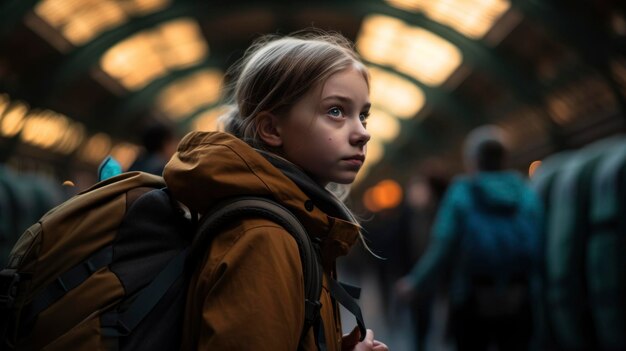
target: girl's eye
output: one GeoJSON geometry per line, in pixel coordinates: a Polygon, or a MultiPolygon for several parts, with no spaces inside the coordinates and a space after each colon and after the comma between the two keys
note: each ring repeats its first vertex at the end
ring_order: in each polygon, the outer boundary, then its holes
{"type": "Polygon", "coordinates": [[[332,117],[337,118],[343,117],[342,116],[342,111],[340,108],[336,107],[333,107],[329,109],[327,113],[332,117]]]}
{"type": "Polygon", "coordinates": [[[367,125],[367,120],[370,115],[370,113],[368,112],[364,112],[359,115],[359,119],[365,127],[366,123],[367,125]]]}

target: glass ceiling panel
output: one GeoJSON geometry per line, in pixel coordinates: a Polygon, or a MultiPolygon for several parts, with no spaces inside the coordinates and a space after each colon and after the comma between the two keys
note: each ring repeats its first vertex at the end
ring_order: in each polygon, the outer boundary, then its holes
{"type": "Polygon", "coordinates": [[[98,164],[109,154],[112,147],[112,140],[107,134],[103,133],[97,133],[89,138],[83,146],[79,152],[79,158],[87,162],[94,164],[98,164]]]}
{"type": "Polygon", "coordinates": [[[108,74],[119,81],[123,86],[130,90],[139,90],[155,79],[165,75],[170,71],[192,66],[202,61],[207,57],[209,50],[208,46],[201,33],[199,26],[195,20],[189,19],[179,19],[165,23],[158,27],[138,33],[110,48],[103,56],[101,60],[101,67],[108,74]]]}
{"type": "Polygon", "coordinates": [[[207,69],[196,73],[189,77],[183,78],[171,84],[162,91],[157,99],[157,105],[168,117],[174,120],[179,120],[188,116],[199,109],[203,107],[217,102],[219,98],[223,75],[220,71],[207,69]]]}
{"type": "Polygon", "coordinates": [[[473,39],[480,39],[492,28],[495,23],[511,6],[509,0],[386,0],[391,6],[413,12],[420,12],[432,20],[450,27],[462,34],[473,39]]]}
{"type": "Polygon", "coordinates": [[[373,106],[389,113],[399,118],[405,119],[414,117],[422,108],[425,102],[425,97],[423,92],[419,87],[407,80],[395,74],[373,67],[369,67],[371,78],[370,89],[370,93],[373,106]]]}
{"type": "Polygon", "coordinates": [[[84,126],[80,123],[72,121],[63,115],[49,110],[33,110],[26,117],[21,133],[21,139],[25,142],[44,149],[51,149],[64,154],[68,154],[74,151],[84,139],[85,133],[84,126]]]}
{"type": "Polygon", "coordinates": [[[430,86],[437,86],[442,84],[460,65],[462,61],[462,55],[458,48],[444,39],[430,32],[418,27],[411,26],[396,18],[379,15],[374,15],[366,18],[363,22],[357,41],[357,49],[367,61],[391,67],[416,79],[430,86]]]}
{"type": "Polygon", "coordinates": [[[158,11],[168,6],[171,0],[127,0],[123,1],[107,0],[42,0],[35,7],[34,12],[64,36],[70,42],[76,46],[82,46],[103,32],[125,23],[129,18],[144,15],[158,11]]]}

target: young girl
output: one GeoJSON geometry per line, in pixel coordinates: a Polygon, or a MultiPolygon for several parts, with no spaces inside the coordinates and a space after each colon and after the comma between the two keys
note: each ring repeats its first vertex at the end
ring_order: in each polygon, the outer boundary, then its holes
{"type": "Polygon", "coordinates": [[[320,344],[330,351],[349,350],[388,350],[385,345],[373,339],[373,332],[368,330],[363,340],[357,327],[351,334],[343,336],[338,306],[329,293],[329,280],[336,279],[335,258],[345,254],[360,237],[360,226],[345,205],[324,188],[331,183],[348,184],[354,180],[365,159],[366,145],[370,137],[365,125],[370,109],[368,73],[347,40],[340,35],[319,34],[280,38],[266,37],[254,44],[238,66],[232,90],[233,110],[224,120],[227,133],[192,132],[181,141],[177,152],[165,168],[164,177],[174,197],[192,209],[202,214],[219,201],[229,197],[247,195],[271,197],[295,214],[312,238],[319,238],[324,275],[321,302],[322,333],[314,333],[314,327],[300,340],[304,322],[304,291],[302,267],[296,242],[284,228],[266,219],[247,218],[228,225],[213,241],[190,285],[182,350],[317,350],[320,344]],[[315,334],[325,336],[316,342],[315,334]]]}

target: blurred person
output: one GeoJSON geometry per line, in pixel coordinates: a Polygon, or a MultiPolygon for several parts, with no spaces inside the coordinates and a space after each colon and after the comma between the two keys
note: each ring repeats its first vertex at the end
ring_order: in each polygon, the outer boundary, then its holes
{"type": "Polygon", "coordinates": [[[167,125],[161,123],[157,123],[146,127],[142,134],[141,140],[144,150],[134,162],[133,162],[127,171],[141,171],[157,175],[162,175],[165,164],[169,161],[170,157],[175,153],[179,140],[173,128],[167,125]]]}
{"type": "Polygon", "coordinates": [[[520,174],[505,169],[506,151],[506,137],[500,128],[490,125],[480,127],[470,132],[464,144],[464,156],[467,173],[454,180],[444,197],[433,228],[433,239],[426,252],[409,273],[396,284],[395,289],[399,296],[405,299],[418,297],[432,291],[445,269],[450,268],[450,285],[449,290],[451,331],[459,350],[486,350],[493,346],[500,350],[528,350],[532,334],[532,301],[538,290],[537,280],[538,242],[541,228],[542,214],[541,204],[520,174]]]}
{"type": "Polygon", "coordinates": [[[400,226],[400,207],[377,211],[372,219],[364,223],[364,227],[367,233],[368,242],[375,251],[382,259],[369,260],[369,262],[361,261],[361,269],[366,270],[366,274],[373,274],[379,295],[378,300],[381,311],[380,312],[385,319],[385,323],[390,325],[395,323],[392,298],[393,286],[393,282],[399,278],[403,273],[401,267],[403,260],[402,255],[398,252],[403,252],[400,242],[401,227],[400,226]],[[363,266],[368,263],[372,263],[369,271],[363,266]]]}
{"type": "MultiPolygon", "coordinates": [[[[400,276],[396,275],[395,280],[408,273],[417,261],[423,256],[430,241],[431,229],[439,204],[447,186],[447,180],[445,176],[431,171],[424,171],[410,179],[406,187],[406,196],[401,208],[398,230],[397,247],[401,254],[393,256],[401,261],[398,266],[400,276]]],[[[417,299],[411,301],[410,308],[411,321],[415,348],[417,350],[425,350],[427,337],[430,327],[431,315],[435,294],[439,289],[433,289],[433,291],[422,295],[417,299]]]]}
{"type": "Polygon", "coordinates": [[[47,211],[60,203],[67,197],[64,193],[62,187],[54,181],[46,176],[28,171],[17,171],[5,164],[0,164],[0,267],[6,263],[13,246],[19,237],[32,223],[36,221],[47,211]]]}

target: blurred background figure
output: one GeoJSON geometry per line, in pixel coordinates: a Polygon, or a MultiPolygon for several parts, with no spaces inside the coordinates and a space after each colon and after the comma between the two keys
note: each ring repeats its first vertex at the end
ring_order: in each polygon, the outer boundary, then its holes
{"type": "MultiPolygon", "coordinates": [[[[398,261],[396,279],[407,274],[424,253],[430,241],[431,227],[441,200],[448,184],[447,176],[434,162],[428,163],[425,167],[409,180],[406,186],[404,200],[400,207],[399,232],[396,239],[397,255],[392,256],[398,261]]],[[[431,293],[427,293],[411,302],[410,307],[411,322],[414,339],[415,350],[425,350],[427,338],[431,330],[432,309],[435,302],[435,294],[442,289],[434,289],[431,293]]],[[[406,308],[402,304],[397,307],[406,308]]]]}
{"type": "Polygon", "coordinates": [[[152,124],[145,128],[141,139],[143,148],[142,152],[130,166],[128,171],[142,171],[161,176],[165,165],[176,151],[179,139],[173,128],[165,124],[157,123],[152,124]]]}
{"type": "Polygon", "coordinates": [[[483,126],[472,131],[466,139],[464,150],[467,174],[455,179],[444,197],[433,228],[433,239],[426,252],[408,275],[395,284],[398,295],[405,298],[429,294],[449,267],[450,271],[450,323],[458,350],[487,350],[494,346],[499,350],[525,350],[529,348],[532,332],[532,297],[538,288],[536,284],[538,254],[537,250],[542,218],[542,208],[538,199],[520,175],[515,172],[505,170],[506,142],[502,130],[494,126],[483,126]]]}
{"type": "Polygon", "coordinates": [[[532,180],[533,186],[541,196],[546,208],[546,221],[544,233],[541,241],[543,290],[539,306],[543,312],[538,320],[537,329],[541,332],[539,348],[543,350],[626,350],[626,254],[626,171],[626,139],[622,134],[597,141],[583,148],[554,154],[542,162],[532,180]]]}
{"type": "Polygon", "coordinates": [[[46,212],[66,199],[68,195],[61,185],[46,177],[30,172],[18,172],[0,163],[0,266],[6,264],[10,251],[20,235],[33,224],[46,212]]]}

